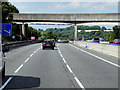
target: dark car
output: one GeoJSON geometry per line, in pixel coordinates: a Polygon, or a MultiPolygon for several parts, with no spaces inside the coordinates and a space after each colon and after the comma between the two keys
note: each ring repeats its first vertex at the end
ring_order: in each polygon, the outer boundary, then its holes
{"type": "Polygon", "coordinates": [[[94,42],[98,42],[99,44],[100,40],[99,38],[98,38],[94,38],[94,42]]]}
{"type": "Polygon", "coordinates": [[[55,48],[55,40],[54,39],[50,39],[52,42],[53,40],[54,46],[55,48]]]}
{"type": "Polygon", "coordinates": [[[43,50],[46,48],[52,48],[54,51],[54,43],[51,39],[48,39],[44,40],[42,44],[43,48],[43,50]]]}

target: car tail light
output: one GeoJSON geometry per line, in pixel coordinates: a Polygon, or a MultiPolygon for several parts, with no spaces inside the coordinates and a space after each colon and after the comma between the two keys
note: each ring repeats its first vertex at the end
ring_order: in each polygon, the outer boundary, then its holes
{"type": "Polygon", "coordinates": [[[42,44],[45,45],[45,43],[42,44]]]}

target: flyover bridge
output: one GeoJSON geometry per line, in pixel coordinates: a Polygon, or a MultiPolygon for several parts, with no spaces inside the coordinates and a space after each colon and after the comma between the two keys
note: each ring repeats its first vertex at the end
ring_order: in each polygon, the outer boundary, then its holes
{"type": "Polygon", "coordinates": [[[49,22],[54,23],[52,22],[57,23],[66,23],[74,25],[74,40],[77,40],[77,24],[83,23],[94,22],[119,22],[120,20],[119,18],[120,14],[120,13],[94,13],[96,14],[92,13],[88,13],[84,14],[83,13],[75,14],[69,14],[71,13],[67,14],[49,14],[45,13],[47,14],[43,14],[33,13],[35,14],[29,13],[15,13],[13,16],[13,22],[17,22],[18,23],[22,22],[22,28],[21,26],[22,33],[24,37],[26,36],[25,33],[25,29],[27,29],[27,25],[23,25],[26,23],[33,22],[49,22]]]}

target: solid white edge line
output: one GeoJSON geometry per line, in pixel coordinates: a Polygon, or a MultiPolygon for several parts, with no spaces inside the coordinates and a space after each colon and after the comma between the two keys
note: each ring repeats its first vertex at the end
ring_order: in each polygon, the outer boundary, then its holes
{"type": "Polygon", "coordinates": [[[3,90],[6,86],[11,80],[13,77],[10,77],[3,85],[0,89],[1,90],[3,90]]]}
{"type": "Polygon", "coordinates": [[[17,70],[14,72],[17,73],[23,66],[23,64],[21,64],[17,70]]]}
{"type": "Polygon", "coordinates": [[[72,46],[86,53],[99,59],[100,60],[101,60],[110,64],[120,68],[120,66],[114,63],[104,59],[91,53],[84,50],[76,47],[70,44],[72,46]]]}
{"type": "Polygon", "coordinates": [[[84,86],[82,84],[78,79],[79,78],[75,77],[74,78],[78,84],[82,89],[83,90],[85,90],[84,86]]]}
{"type": "Polygon", "coordinates": [[[25,61],[25,63],[29,61],[28,60],[31,58],[27,58],[25,61]]]}
{"type": "Polygon", "coordinates": [[[70,72],[70,73],[74,73],[73,72],[69,66],[70,65],[66,65],[68,69],[70,72]]]}

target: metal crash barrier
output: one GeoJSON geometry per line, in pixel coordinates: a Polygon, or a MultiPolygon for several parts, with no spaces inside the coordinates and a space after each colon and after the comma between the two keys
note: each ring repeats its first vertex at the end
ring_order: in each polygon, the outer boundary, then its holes
{"type": "Polygon", "coordinates": [[[6,43],[2,44],[2,47],[6,53],[8,51],[11,49],[22,46],[36,43],[41,43],[43,41],[39,40],[35,41],[31,40],[27,41],[19,41],[6,43]]]}

